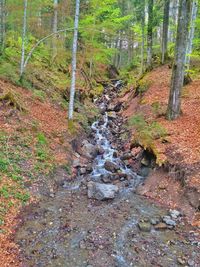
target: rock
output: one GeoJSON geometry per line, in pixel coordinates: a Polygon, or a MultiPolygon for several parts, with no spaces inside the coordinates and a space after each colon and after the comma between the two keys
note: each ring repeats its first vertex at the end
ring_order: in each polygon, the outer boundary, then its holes
{"type": "Polygon", "coordinates": [[[177,219],[180,215],[181,217],[181,212],[180,212],[177,210],[172,210],[170,209],[169,213],[172,218],[175,219],[177,219]]]}
{"type": "Polygon", "coordinates": [[[138,222],[138,226],[141,231],[146,232],[150,232],[151,230],[151,224],[147,222],[140,222],[139,224],[138,222]]]}
{"type": "Polygon", "coordinates": [[[186,263],[186,261],[184,259],[180,258],[177,259],[178,264],[183,265],[187,264],[186,263]]]}
{"type": "Polygon", "coordinates": [[[97,152],[97,147],[93,145],[86,140],[84,140],[82,144],[83,144],[82,149],[82,154],[87,157],[90,158],[92,158],[96,156],[98,151],[97,152]]]}
{"type": "Polygon", "coordinates": [[[137,156],[141,154],[143,151],[144,150],[140,147],[134,147],[133,149],[132,147],[131,153],[133,157],[137,158],[137,156]]]}
{"type": "Polygon", "coordinates": [[[188,265],[192,267],[195,266],[195,262],[191,259],[189,259],[187,263],[188,263],[188,265]]]}
{"type": "Polygon", "coordinates": [[[160,218],[151,218],[150,221],[151,224],[154,225],[155,225],[159,224],[160,220],[160,218]]]}
{"type": "Polygon", "coordinates": [[[128,160],[132,158],[132,154],[131,153],[127,153],[125,154],[120,157],[122,161],[123,160],[128,160]]]}
{"type": "Polygon", "coordinates": [[[157,225],[156,224],[154,228],[156,229],[154,230],[166,230],[167,229],[167,225],[164,223],[161,222],[159,223],[157,225]]]}
{"type": "Polygon", "coordinates": [[[104,165],[105,169],[108,171],[109,171],[113,173],[117,172],[120,168],[118,165],[113,162],[110,161],[106,161],[104,165]]]}
{"type": "Polygon", "coordinates": [[[172,220],[170,216],[164,216],[162,219],[164,223],[166,223],[168,225],[175,227],[176,226],[176,222],[173,220],[172,220]]]}
{"type": "Polygon", "coordinates": [[[87,169],[85,167],[81,167],[83,168],[80,168],[80,174],[82,175],[87,173],[87,169]]]}
{"type": "Polygon", "coordinates": [[[104,200],[116,198],[115,197],[116,194],[119,190],[118,186],[110,184],[103,184],[95,182],[89,182],[88,185],[88,198],[93,198],[99,200],[104,200]]]}
{"type": "Polygon", "coordinates": [[[73,163],[72,167],[75,168],[82,166],[81,165],[80,159],[75,159],[73,162],[73,163]]]}
{"type": "Polygon", "coordinates": [[[116,119],[117,117],[117,116],[116,112],[112,111],[114,112],[108,112],[108,118],[111,119],[116,119]]]}
{"type": "Polygon", "coordinates": [[[144,167],[140,168],[139,172],[138,170],[138,175],[142,176],[143,177],[147,177],[149,175],[151,168],[143,166],[144,167]]]}
{"type": "Polygon", "coordinates": [[[150,163],[149,158],[148,160],[145,156],[141,161],[141,164],[147,167],[151,164],[150,163]]]}

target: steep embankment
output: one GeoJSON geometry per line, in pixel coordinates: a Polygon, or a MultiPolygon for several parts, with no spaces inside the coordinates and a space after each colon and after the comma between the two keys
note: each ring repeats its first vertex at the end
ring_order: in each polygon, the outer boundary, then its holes
{"type": "MultiPolygon", "coordinates": [[[[192,217],[195,224],[200,224],[198,217],[200,190],[200,181],[199,177],[200,173],[200,115],[200,80],[196,80],[183,88],[182,101],[182,114],[180,118],[174,121],[166,121],[165,116],[167,106],[171,73],[171,71],[167,65],[156,69],[149,73],[139,82],[137,90],[137,97],[133,90],[120,100],[126,103],[126,108],[123,114],[129,121],[131,127],[133,139],[132,140],[132,152],[135,156],[135,160],[138,156],[140,151],[135,148],[138,144],[148,149],[156,156],[157,166],[150,173],[144,185],[139,188],[138,192],[151,198],[158,200],[162,203],[175,207],[181,207],[191,220],[192,217]],[[194,213],[197,217],[194,219],[194,213]]],[[[142,165],[148,166],[152,162],[143,160],[142,165]]]]}
{"type": "Polygon", "coordinates": [[[0,80],[0,257],[2,262],[4,262],[2,266],[19,266],[18,250],[15,244],[10,240],[10,236],[13,232],[14,227],[19,222],[15,219],[23,205],[37,200],[37,189],[38,184],[51,191],[53,185],[49,174],[56,168],[61,165],[70,173],[73,160],[72,155],[72,139],[79,134],[85,135],[82,125],[86,126],[88,119],[95,115],[95,109],[89,102],[86,108],[80,104],[75,113],[75,133],[71,134],[67,127],[67,103],[59,93],[54,92],[54,95],[48,96],[43,91],[34,89],[30,90],[15,86],[5,80],[0,80]]]}

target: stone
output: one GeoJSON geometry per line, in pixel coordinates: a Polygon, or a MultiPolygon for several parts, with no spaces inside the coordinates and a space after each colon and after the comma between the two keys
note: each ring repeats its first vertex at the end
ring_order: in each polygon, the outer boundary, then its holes
{"type": "Polygon", "coordinates": [[[173,220],[172,220],[170,216],[164,216],[162,219],[164,223],[166,223],[168,225],[175,227],[176,226],[176,222],[173,220]]]}
{"type": "Polygon", "coordinates": [[[170,209],[169,213],[172,218],[175,219],[176,219],[181,216],[181,212],[180,212],[177,210],[172,210],[170,209]]]}
{"type": "Polygon", "coordinates": [[[80,168],[80,174],[82,175],[87,173],[87,169],[85,167],[81,167],[83,168],[80,168]]]}
{"type": "Polygon", "coordinates": [[[84,140],[82,144],[83,144],[82,149],[82,154],[87,157],[89,158],[93,158],[97,155],[98,151],[97,152],[97,147],[93,145],[86,140],[84,140]]]}
{"type": "Polygon", "coordinates": [[[160,222],[160,218],[152,218],[151,217],[150,222],[152,225],[156,225],[160,222]]]}
{"type": "Polygon", "coordinates": [[[138,222],[138,226],[141,231],[146,232],[150,232],[151,230],[151,224],[147,222],[140,222],[139,224],[138,222]]]}
{"type": "Polygon", "coordinates": [[[145,156],[141,161],[141,164],[147,167],[151,164],[150,163],[149,158],[148,160],[145,156]]]}
{"type": "Polygon", "coordinates": [[[166,230],[167,229],[167,225],[164,223],[161,222],[159,223],[157,225],[156,224],[154,228],[156,229],[154,230],[166,230]]]}
{"type": "Polygon", "coordinates": [[[93,198],[98,200],[102,200],[113,199],[115,198],[116,194],[119,190],[118,186],[110,184],[103,184],[95,182],[89,182],[88,185],[88,198],[93,198]]]}
{"type": "Polygon", "coordinates": [[[184,259],[180,258],[178,258],[177,261],[180,265],[185,265],[186,263],[184,259]]]}
{"type": "Polygon", "coordinates": [[[108,118],[111,119],[116,119],[117,117],[117,116],[116,112],[112,111],[113,112],[108,112],[108,118]]]}
{"type": "Polygon", "coordinates": [[[121,156],[121,160],[128,160],[132,158],[132,154],[131,153],[127,153],[121,156]]]}
{"type": "Polygon", "coordinates": [[[105,169],[108,171],[112,172],[113,173],[117,172],[120,168],[116,163],[112,162],[107,160],[104,165],[105,169]]]}
{"type": "Polygon", "coordinates": [[[189,259],[187,263],[188,263],[188,265],[192,267],[195,266],[195,262],[191,259],[189,259]]]}

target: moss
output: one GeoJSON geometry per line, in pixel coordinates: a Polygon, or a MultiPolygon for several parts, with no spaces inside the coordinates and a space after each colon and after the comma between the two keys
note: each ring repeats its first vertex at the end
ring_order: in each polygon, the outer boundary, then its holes
{"type": "Polygon", "coordinates": [[[1,95],[0,96],[0,101],[4,101],[4,99],[7,103],[7,104],[12,106],[20,111],[27,111],[27,110],[22,103],[21,99],[20,101],[20,96],[12,90],[9,90],[5,92],[1,95]]]}

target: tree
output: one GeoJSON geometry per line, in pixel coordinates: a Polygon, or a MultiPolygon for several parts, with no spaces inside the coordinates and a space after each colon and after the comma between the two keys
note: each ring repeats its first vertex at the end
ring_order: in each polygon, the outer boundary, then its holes
{"type": "Polygon", "coordinates": [[[27,20],[27,8],[28,0],[24,0],[24,9],[23,22],[22,37],[22,43],[21,58],[20,76],[21,79],[23,74],[24,71],[24,67],[25,53],[25,42],[26,36],[27,20]]]}
{"type": "Polygon", "coordinates": [[[181,108],[181,93],[183,85],[185,69],[185,59],[186,55],[187,41],[189,29],[189,25],[191,5],[191,0],[180,0],[179,12],[178,17],[178,24],[176,41],[175,56],[172,73],[170,93],[169,98],[167,114],[167,118],[170,120],[173,120],[180,116],[181,108]]]}
{"type": "Polygon", "coordinates": [[[152,64],[153,44],[153,10],[154,0],[148,0],[148,20],[147,37],[147,68],[150,69],[152,68],[152,64]]]}
{"type": "Polygon", "coordinates": [[[188,75],[188,73],[190,66],[190,61],[192,50],[193,41],[194,37],[195,28],[195,24],[197,15],[198,3],[196,0],[193,0],[192,5],[191,17],[190,22],[190,27],[188,39],[187,45],[186,58],[186,63],[185,61],[186,69],[186,75],[188,75]]]}
{"type": "Polygon", "coordinates": [[[70,97],[69,108],[69,112],[68,116],[69,120],[73,120],[74,102],[75,94],[76,76],[77,55],[78,37],[79,16],[80,10],[80,0],[76,0],[76,8],[74,26],[74,36],[73,41],[72,58],[72,76],[71,80],[70,97]]]}
{"type": "Polygon", "coordinates": [[[2,53],[4,48],[5,30],[5,0],[0,0],[0,53],[2,53]]]}
{"type": "Polygon", "coordinates": [[[167,59],[168,55],[168,36],[169,20],[169,14],[170,0],[165,0],[164,6],[163,23],[162,41],[162,64],[164,64],[166,59],[167,59]]]}
{"type": "MultiPolygon", "coordinates": [[[[53,13],[53,33],[55,34],[58,30],[58,0],[54,0],[53,13]]],[[[53,37],[52,47],[53,45],[53,58],[54,60],[57,54],[57,48],[56,39],[57,39],[55,35],[53,37]]]]}

